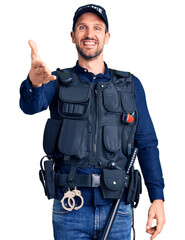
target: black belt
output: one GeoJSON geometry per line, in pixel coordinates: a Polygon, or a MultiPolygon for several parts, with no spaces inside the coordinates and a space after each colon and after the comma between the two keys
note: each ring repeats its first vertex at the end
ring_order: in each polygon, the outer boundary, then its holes
{"type": "MultiPolygon", "coordinates": [[[[99,187],[101,183],[101,175],[95,174],[90,174],[86,175],[76,174],[73,181],[74,186],[79,187],[99,187]]],[[[56,173],[55,178],[56,186],[61,187],[66,186],[69,182],[69,175],[67,174],[62,174],[56,173]]]]}
{"type": "MultiPolygon", "coordinates": [[[[55,180],[56,186],[61,187],[73,184],[76,187],[98,187],[102,186],[102,184],[103,180],[102,175],[94,174],[80,175],[82,174],[76,174],[72,183],[71,181],[70,183],[69,174],[62,174],[56,173],[55,176],[55,180]]],[[[127,189],[129,182],[129,176],[127,176],[127,180],[125,183],[124,187],[126,187],[127,189]]]]}

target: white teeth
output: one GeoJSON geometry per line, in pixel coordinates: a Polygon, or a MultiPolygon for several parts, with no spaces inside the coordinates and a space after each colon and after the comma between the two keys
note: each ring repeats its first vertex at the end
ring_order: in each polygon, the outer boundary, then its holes
{"type": "Polygon", "coordinates": [[[93,42],[84,42],[84,45],[95,45],[95,43],[93,42]]]}

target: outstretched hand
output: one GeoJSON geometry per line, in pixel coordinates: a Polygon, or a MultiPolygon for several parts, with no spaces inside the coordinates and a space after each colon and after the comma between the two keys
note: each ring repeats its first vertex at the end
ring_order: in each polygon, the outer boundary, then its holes
{"type": "Polygon", "coordinates": [[[148,216],[148,220],[146,228],[146,232],[152,235],[151,238],[151,240],[153,240],[162,230],[165,223],[164,205],[163,200],[155,200],[152,204],[149,210],[148,216]],[[152,226],[153,219],[156,219],[157,223],[157,226],[153,227],[152,226]]]}
{"type": "Polygon", "coordinates": [[[47,68],[46,64],[42,61],[38,53],[38,48],[36,44],[33,40],[29,40],[28,42],[31,49],[31,69],[29,73],[29,78],[32,83],[33,87],[41,87],[43,83],[44,84],[45,84],[51,81],[56,80],[56,76],[52,75],[51,76],[51,71],[47,68]]]}

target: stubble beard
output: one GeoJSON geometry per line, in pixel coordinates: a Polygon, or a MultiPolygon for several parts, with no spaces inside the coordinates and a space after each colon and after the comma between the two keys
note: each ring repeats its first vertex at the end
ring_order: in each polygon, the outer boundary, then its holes
{"type": "Polygon", "coordinates": [[[76,48],[78,52],[81,56],[83,58],[87,61],[89,61],[96,58],[102,53],[103,49],[97,50],[95,53],[91,54],[86,54],[81,47],[77,44],[76,43],[76,48]]]}

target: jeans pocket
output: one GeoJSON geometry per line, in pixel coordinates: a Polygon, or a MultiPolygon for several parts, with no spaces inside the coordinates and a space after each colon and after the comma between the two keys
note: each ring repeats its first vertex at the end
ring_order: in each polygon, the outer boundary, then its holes
{"type": "Polygon", "coordinates": [[[53,214],[58,214],[56,215],[65,214],[69,214],[70,212],[64,209],[60,201],[61,200],[55,199],[54,198],[53,209],[53,214]]]}
{"type": "Polygon", "coordinates": [[[131,215],[132,213],[132,208],[131,204],[126,204],[125,202],[121,202],[119,207],[118,210],[118,214],[123,215],[131,215]]]}

